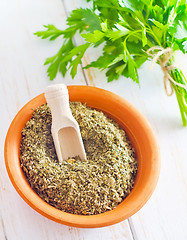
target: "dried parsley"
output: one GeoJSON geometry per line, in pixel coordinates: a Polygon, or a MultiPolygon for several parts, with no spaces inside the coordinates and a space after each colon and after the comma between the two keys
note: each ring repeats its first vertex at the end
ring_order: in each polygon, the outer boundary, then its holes
{"type": "Polygon", "coordinates": [[[79,102],[71,102],[70,105],[73,115],[79,124],[87,156],[87,160],[81,160],[80,158],[64,160],[59,164],[55,150],[51,133],[51,125],[52,119],[49,107],[45,104],[35,110],[31,119],[26,124],[24,129],[22,130],[21,153],[20,159],[22,168],[33,190],[45,201],[51,205],[63,211],[76,214],[87,215],[97,214],[105,212],[114,208],[129,194],[133,186],[137,169],[137,162],[135,158],[135,153],[124,131],[112,120],[107,117],[101,112],[93,109],[79,102]]]}

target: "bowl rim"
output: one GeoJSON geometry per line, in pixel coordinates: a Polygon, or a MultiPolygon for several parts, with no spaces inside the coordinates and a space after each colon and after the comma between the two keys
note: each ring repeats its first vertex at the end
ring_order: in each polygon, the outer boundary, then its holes
{"type": "MultiPolygon", "coordinates": [[[[61,211],[50,205],[43,200],[32,190],[23,173],[19,164],[15,164],[14,158],[12,158],[12,153],[11,144],[14,144],[13,138],[15,138],[13,134],[20,134],[16,132],[19,123],[26,112],[30,109],[30,114],[34,111],[32,109],[33,102],[45,103],[46,101],[43,93],[32,99],[22,107],[13,120],[8,130],[5,141],[4,151],[6,168],[10,179],[14,187],[18,193],[27,204],[39,213],[48,218],[56,222],[75,227],[88,228],[92,228],[108,226],[119,222],[128,218],[138,211],[148,200],[151,196],[155,188],[158,181],[160,170],[160,157],[159,148],[154,134],[149,123],[141,113],[131,104],[123,98],[109,91],[97,87],[77,85],[67,86],[70,93],[70,100],[75,101],[77,97],[71,97],[78,92],[76,91],[83,91],[85,94],[89,92],[90,100],[95,94],[103,99],[110,99],[118,104],[121,109],[125,108],[132,112],[133,116],[136,117],[142,126],[150,142],[152,149],[152,160],[153,162],[151,166],[146,186],[139,194],[136,198],[133,195],[135,188],[133,188],[131,192],[115,209],[101,214],[88,216],[71,214],[61,211]],[[126,211],[123,211],[124,207],[124,201],[125,205],[126,211]],[[133,197],[129,200],[131,196],[133,197]]],[[[83,102],[84,97],[83,95],[81,99],[78,100],[83,102]]],[[[27,116],[29,120],[30,115],[27,116]]],[[[17,162],[19,162],[18,156],[17,162]]]]}

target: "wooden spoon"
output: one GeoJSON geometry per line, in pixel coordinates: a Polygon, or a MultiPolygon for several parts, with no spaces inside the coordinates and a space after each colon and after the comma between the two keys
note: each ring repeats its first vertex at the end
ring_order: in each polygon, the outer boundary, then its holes
{"type": "Polygon", "coordinates": [[[52,125],[51,130],[59,162],[63,160],[67,160],[68,158],[72,158],[78,155],[82,159],[86,159],[86,155],[81,135],[78,123],[74,118],[71,111],[69,104],[69,96],[67,87],[63,84],[55,84],[57,85],[52,85],[47,88],[45,92],[45,97],[50,108],[52,115],[52,125]]]}

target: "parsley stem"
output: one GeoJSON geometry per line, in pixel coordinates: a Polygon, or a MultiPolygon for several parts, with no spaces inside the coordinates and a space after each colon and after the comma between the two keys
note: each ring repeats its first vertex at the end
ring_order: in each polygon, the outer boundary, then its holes
{"type": "MultiPolygon", "coordinates": [[[[142,41],[142,35],[136,34],[138,33],[142,33],[142,30],[137,30],[133,31],[125,37],[124,42],[123,42],[125,45],[126,47],[126,43],[129,37],[133,35],[134,36],[138,39],[142,41]]],[[[148,39],[147,44],[147,45],[149,48],[154,46],[148,39]]]]}
{"type": "Polygon", "coordinates": [[[158,44],[158,45],[162,47],[162,45],[159,40],[150,27],[149,26],[146,30],[147,32],[151,34],[158,44]]]}
{"type": "MultiPolygon", "coordinates": [[[[179,107],[183,124],[183,126],[187,126],[187,91],[184,89],[182,89],[177,86],[173,84],[172,85],[175,92],[179,107]]],[[[178,69],[173,69],[175,70],[171,70],[170,74],[174,81],[184,84],[186,83],[186,79],[182,71],[178,69]]]]}

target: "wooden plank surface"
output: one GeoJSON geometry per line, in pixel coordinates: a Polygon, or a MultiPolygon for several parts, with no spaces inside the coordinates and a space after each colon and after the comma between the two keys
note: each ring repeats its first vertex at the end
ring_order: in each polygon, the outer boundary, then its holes
{"type": "MultiPolygon", "coordinates": [[[[68,74],[64,80],[59,74],[53,83],[80,84],[88,84],[107,89],[125,98],[137,107],[149,121],[157,137],[160,146],[162,166],[159,182],[155,192],[149,201],[139,212],[129,219],[113,226],[99,229],[84,229],[72,228],[50,221],[33,210],[21,199],[12,186],[8,178],[3,161],[3,148],[6,132],[11,121],[19,109],[33,97],[44,91],[45,87],[52,83],[47,79],[46,69],[43,65],[45,58],[54,54],[58,49],[61,43],[60,39],[54,43],[36,38],[32,33],[42,28],[42,24],[53,24],[64,29],[66,16],[71,10],[87,3],[83,0],[32,0],[11,0],[0,2],[0,18],[1,32],[0,57],[0,108],[2,113],[0,141],[1,145],[0,152],[1,159],[0,166],[0,215],[1,219],[0,230],[0,239],[16,240],[47,239],[51,240],[86,239],[110,239],[163,240],[187,239],[187,149],[186,145],[187,139],[187,128],[182,128],[178,107],[175,96],[167,97],[164,91],[162,73],[157,65],[151,72],[149,68],[149,63],[145,64],[139,72],[140,76],[141,86],[136,85],[129,79],[123,78],[108,84],[104,74],[92,68],[83,72],[79,67],[78,74],[73,81],[68,74]]],[[[83,65],[97,57],[102,49],[95,51],[89,51],[84,58],[83,65]]],[[[187,75],[186,64],[187,58],[183,56],[178,56],[179,63],[187,75]]],[[[80,39],[77,37],[75,42],[79,43],[80,39]]]]}

